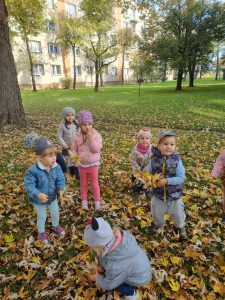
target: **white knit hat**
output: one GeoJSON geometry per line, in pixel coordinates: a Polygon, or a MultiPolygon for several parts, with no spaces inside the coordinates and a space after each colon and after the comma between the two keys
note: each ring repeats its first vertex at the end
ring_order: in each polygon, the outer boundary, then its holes
{"type": "Polygon", "coordinates": [[[137,140],[140,140],[138,139],[142,136],[141,135],[145,134],[149,135],[149,138],[152,139],[152,135],[150,131],[149,132],[148,128],[144,127],[146,128],[142,128],[138,133],[137,136],[137,140]]]}
{"type": "Polygon", "coordinates": [[[65,118],[68,113],[71,113],[75,115],[75,109],[71,107],[65,107],[62,112],[62,117],[65,118]]]}
{"type": "Polygon", "coordinates": [[[90,219],[87,223],[87,227],[85,228],[84,235],[84,239],[88,245],[88,246],[93,247],[105,247],[114,237],[112,229],[110,225],[101,217],[97,218],[94,218],[90,219]]]}

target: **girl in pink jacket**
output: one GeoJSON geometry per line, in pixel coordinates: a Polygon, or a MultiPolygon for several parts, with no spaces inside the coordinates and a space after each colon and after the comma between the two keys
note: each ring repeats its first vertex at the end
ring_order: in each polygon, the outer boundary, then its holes
{"type": "Polygon", "coordinates": [[[216,160],[214,167],[211,174],[212,174],[213,179],[221,178],[222,185],[223,197],[223,213],[222,222],[225,223],[225,150],[223,150],[223,151],[218,157],[216,160]]]}
{"type": "Polygon", "coordinates": [[[100,194],[100,190],[98,180],[98,171],[100,163],[100,156],[102,145],[102,138],[100,134],[92,127],[93,123],[93,119],[91,113],[86,110],[81,110],[79,116],[78,123],[80,127],[78,131],[74,136],[72,145],[71,150],[80,158],[80,162],[78,165],[78,169],[80,177],[80,185],[82,204],[82,209],[88,210],[88,195],[87,197],[88,189],[88,180],[90,177],[90,183],[93,191],[95,203],[95,210],[101,209],[100,194]]]}

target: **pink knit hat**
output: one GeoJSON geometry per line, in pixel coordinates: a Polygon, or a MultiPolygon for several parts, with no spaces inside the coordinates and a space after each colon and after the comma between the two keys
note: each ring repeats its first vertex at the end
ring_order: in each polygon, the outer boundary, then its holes
{"type": "Polygon", "coordinates": [[[84,122],[88,122],[93,124],[93,119],[91,113],[87,110],[83,110],[79,112],[78,123],[80,125],[84,122]]]}
{"type": "Polygon", "coordinates": [[[145,134],[149,135],[149,138],[152,139],[152,135],[150,131],[149,132],[148,128],[144,127],[146,128],[142,128],[138,133],[137,136],[137,140],[140,140],[138,139],[142,136],[141,135],[145,134]]]}

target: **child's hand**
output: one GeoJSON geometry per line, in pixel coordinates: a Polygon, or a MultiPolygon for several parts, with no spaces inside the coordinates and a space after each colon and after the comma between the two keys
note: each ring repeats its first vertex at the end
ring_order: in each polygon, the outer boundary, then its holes
{"type": "Polygon", "coordinates": [[[105,270],[100,266],[98,266],[97,271],[98,274],[104,274],[105,272],[105,270]]]}
{"type": "Polygon", "coordinates": [[[95,274],[91,274],[89,277],[91,281],[96,282],[98,274],[97,273],[95,274]]]}
{"type": "Polygon", "coordinates": [[[93,129],[92,128],[88,130],[90,131],[86,134],[86,139],[89,140],[90,143],[93,142],[93,138],[94,134],[93,133],[93,129]]]}
{"type": "Polygon", "coordinates": [[[70,149],[71,146],[67,145],[67,146],[62,147],[66,150],[70,149]]]}
{"type": "Polygon", "coordinates": [[[156,187],[159,188],[164,186],[167,185],[168,182],[166,178],[163,178],[159,180],[156,182],[156,187]]]}
{"type": "Polygon", "coordinates": [[[48,196],[46,194],[42,193],[41,192],[38,196],[38,199],[42,202],[47,202],[48,200],[48,196]]]}
{"type": "Polygon", "coordinates": [[[212,176],[211,175],[212,180],[216,180],[216,177],[212,176]]]}

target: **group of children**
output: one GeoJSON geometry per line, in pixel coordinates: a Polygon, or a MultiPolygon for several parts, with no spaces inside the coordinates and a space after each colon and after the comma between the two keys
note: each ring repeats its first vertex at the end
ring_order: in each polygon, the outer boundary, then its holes
{"type": "MultiPolygon", "coordinates": [[[[71,175],[75,175],[80,181],[81,203],[82,209],[88,210],[88,186],[89,178],[93,193],[95,204],[95,210],[101,209],[101,201],[98,175],[102,145],[102,137],[93,127],[93,119],[91,113],[86,110],[81,110],[76,121],[75,116],[75,110],[70,107],[64,107],[62,114],[63,119],[58,129],[58,139],[62,149],[62,155],[58,153],[54,144],[46,137],[40,137],[33,132],[24,137],[27,147],[34,149],[37,155],[37,162],[29,168],[25,176],[24,186],[28,194],[29,201],[35,208],[37,215],[37,223],[39,238],[46,243],[48,238],[45,228],[46,216],[46,209],[49,208],[52,225],[52,230],[61,236],[65,235],[65,230],[59,223],[59,215],[58,196],[64,193],[66,183],[64,175],[68,168],[71,175]]],[[[165,225],[164,214],[171,215],[181,240],[186,240],[184,205],[182,201],[182,193],[185,176],[185,170],[180,156],[176,148],[176,134],[171,130],[162,131],[155,146],[151,145],[152,135],[148,128],[144,128],[137,134],[137,142],[131,154],[133,192],[136,197],[144,192],[151,197],[151,211],[156,227],[162,229],[165,225]],[[145,174],[147,170],[152,175],[161,174],[155,186],[147,192],[136,178],[137,172],[145,174]]],[[[135,239],[129,232],[118,229],[112,230],[110,225],[103,218],[93,218],[88,220],[84,235],[84,241],[99,254],[100,266],[90,278],[100,287],[107,290],[117,289],[124,299],[138,299],[138,292],[134,287],[148,283],[151,279],[151,269],[149,260],[146,254],[138,245],[135,239]]],[[[224,212],[223,221],[225,221],[225,149],[218,158],[212,172],[213,179],[221,176],[224,196],[224,212]]]]}

